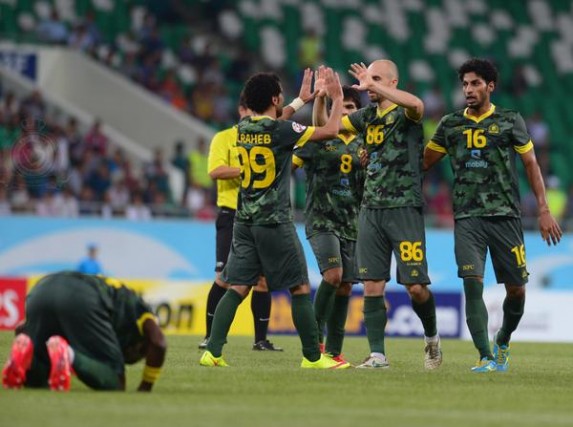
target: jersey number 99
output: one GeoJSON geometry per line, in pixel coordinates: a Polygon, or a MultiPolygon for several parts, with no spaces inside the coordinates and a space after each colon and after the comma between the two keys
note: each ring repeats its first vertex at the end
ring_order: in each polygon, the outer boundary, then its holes
{"type": "Polygon", "coordinates": [[[243,147],[237,147],[239,158],[241,164],[242,184],[242,188],[248,188],[252,185],[252,189],[260,189],[267,188],[273,183],[276,174],[275,169],[275,159],[272,150],[266,147],[254,146],[248,151],[243,147]],[[253,173],[262,175],[262,177],[253,177],[253,173]]]}

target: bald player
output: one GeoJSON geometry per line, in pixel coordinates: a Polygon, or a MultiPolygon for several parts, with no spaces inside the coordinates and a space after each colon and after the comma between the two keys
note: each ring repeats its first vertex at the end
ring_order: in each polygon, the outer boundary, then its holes
{"type": "Polygon", "coordinates": [[[440,366],[442,357],[436,321],[436,312],[434,298],[428,287],[430,283],[426,259],[425,234],[423,215],[422,178],[423,131],[421,122],[424,110],[423,102],[417,97],[398,88],[398,71],[396,65],[390,60],[376,60],[368,68],[363,64],[351,64],[350,74],[360,82],[354,88],[367,92],[370,100],[373,104],[342,118],[341,129],[362,134],[368,156],[364,193],[358,220],[357,255],[358,276],[364,283],[364,319],[371,353],[358,368],[389,368],[384,346],[387,312],[384,296],[386,283],[390,280],[391,256],[393,252],[397,261],[397,282],[405,286],[410,297],[413,309],[422,322],[425,335],[425,354],[424,365],[426,369],[434,369],[440,366]]]}

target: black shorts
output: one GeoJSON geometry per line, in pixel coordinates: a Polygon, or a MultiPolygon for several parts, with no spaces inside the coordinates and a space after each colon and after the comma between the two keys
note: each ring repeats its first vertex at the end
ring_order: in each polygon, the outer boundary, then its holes
{"type": "Polygon", "coordinates": [[[227,262],[231,246],[233,234],[233,227],[235,214],[235,210],[230,208],[222,207],[219,211],[216,221],[216,264],[215,271],[220,272],[223,270],[227,262]]]}

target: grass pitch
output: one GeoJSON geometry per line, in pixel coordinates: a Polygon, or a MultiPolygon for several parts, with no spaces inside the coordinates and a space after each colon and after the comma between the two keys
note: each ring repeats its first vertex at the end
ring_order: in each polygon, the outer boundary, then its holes
{"type": "MultiPolygon", "coordinates": [[[[113,427],[230,426],[340,427],[389,426],[459,427],[472,426],[573,426],[573,345],[513,343],[511,369],[508,373],[475,374],[468,371],[478,358],[470,342],[443,341],[444,363],[438,371],[425,372],[423,368],[423,342],[418,339],[387,339],[387,351],[391,365],[389,370],[308,371],[299,368],[301,357],[298,337],[273,336],[274,343],[286,348],[284,353],[253,352],[250,337],[230,337],[224,355],[231,368],[204,368],[197,365],[201,352],[197,348],[200,337],[170,336],[166,366],[153,393],[143,394],[134,392],[141,375],[142,363],[128,369],[128,393],[93,392],[74,379],[71,393],[57,393],[44,390],[0,390],[0,427],[85,427],[98,426],[113,427]]],[[[353,363],[359,363],[368,353],[366,338],[346,338],[344,355],[353,363]]],[[[0,357],[5,361],[13,337],[12,333],[0,333],[0,357]]]]}

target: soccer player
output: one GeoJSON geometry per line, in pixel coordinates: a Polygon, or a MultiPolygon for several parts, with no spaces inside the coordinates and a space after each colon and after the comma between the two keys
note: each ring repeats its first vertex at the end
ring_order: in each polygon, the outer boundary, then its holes
{"type": "MultiPolygon", "coordinates": [[[[214,134],[210,147],[208,161],[208,172],[212,179],[217,180],[217,204],[219,210],[216,222],[216,277],[208,296],[206,314],[206,335],[204,339],[199,345],[200,350],[206,348],[211,332],[213,318],[217,305],[229,287],[221,278],[221,273],[226,264],[230,249],[233,232],[233,223],[237,207],[241,170],[236,151],[237,125],[214,134]]],[[[280,347],[276,346],[267,339],[267,333],[272,300],[264,279],[261,277],[251,296],[251,308],[254,320],[255,339],[253,350],[283,351],[280,347]]],[[[238,109],[240,120],[251,114],[241,97],[238,109]]]]}
{"type": "Polygon", "coordinates": [[[370,100],[375,103],[343,118],[342,127],[350,132],[363,134],[369,161],[366,172],[365,187],[358,221],[357,260],[359,278],[364,281],[364,318],[371,354],[358,368],[388,368],[389,364],[385,354],[384,340],[387,312],[384,296],[385,286],[390,277],[391,255],[394,251],[397,263],[397,282],[405,286],[411,299],[413,309],[422,322],[425,336],[425,352],[424,365],[426,369],[435,369],[441,365],[442,355],[436,321],[435,299],[428,288],[430,281],[427,270],[424,221],[422,211],[423,204],[421,183],[422,178],[423,131],[421,122],[424,106],[419,98],[398,88],[398,71],[396,65],[390,60],[376,60],[367,68],[363,63],[351,65],[350,74],[358,80],[360,84],[352,86],[361,91],[367,91],[370,100]]]}
{"type": "Polygon", "coordinates": [[[73,272],[60,272],[43,277],[32,290],[26,299],[26,323],[16,329],[18,333],[14,341],[10,356],[2,372],[2,382],[5,388],[36,387],[49,387],[53,390],[66,391],[70,389],[72,369],[80,380],[88,386],[97,390],[125,390],[125,363],[132,364],[145,357],[146,362],[138,391],[150,391],[159,376],[166,352],[166,341],[149,306],[133,291],[120,284],[117,280],[73,272]]]}
{"type": "Polygon", "coordinates": [[[240,197],[233,232],[233,241],[228,261],[222,275],[224,281],[232,284],[217,307],[207,349],[199,360],[202,366],[228,366],[222,356],[222,350],[229,329],[239,305],[262,274],[266,279],[270,290],[289,289],[292,296],[292,318],[302,343],[303,358],[301,367],[324,369],[348,367],[320,353],[317,327],[313,312],[305,257],[294,226],[289,191],[292,152],[295,145],[302,146],[309,141],[331,139],[336,136],[342,108],[342,91],[338,77],[329,68],[325,72],[325,90],[333,100],[331,117],[324,127],[307,127],[288,120],[277,120],[282,114],[284,99],[279,78],[275,74],[259,73],[252,76],[246,83],[243,90],[246,106],[255,114],[238,123],[237,149],[242,167],[240,197]]]}
{"type": "Polygon", "coordinates": [[[507,371],[509,364],[509,343],[512,332],[516,330],[524,311],[525,285],[528,280],[515,161],[515,153],[520,155],[539,208],[539,225],[542,237],[549,245],[559,243],[562,233],[560,227],[551,214],[547,204],[543,180],[523,118],[517,111],[497,107],[491,103],[490,97],[497,84],[498,73],[492,63],[483,59],[470,59],[457,70],[468,108],[444,116],[424,152],[424,168],[428,169],[448,153],[454,176],[453,193],[455,253],[459,276],[463,281],[466,304],[466,321],[475,346],[479,352],[480,359],[472,371],[477,372],[507,371]],[[492,353],[488,337],[488,313],[482,297],[485,258],[489,248],[497,281],[505,284],[506,296],[503,305],[504,316],[501,329],[495,334],[492,353]]]}
{"type": "MultiPolygon", "coordinates": [[[[362,137],[346,132],[340,132],[337,137],[322,144],[307,144],[303,147],[295,150],[293,158],[293,167],[304,167],[307,181],[307,194],[305,211],[306,225],[305,230],[323,277],[315,297],[314,307],[318,328],[321,347],[338,362],[347,363],[341,355],[349,301],[352,290],[352,284],[356,282],[355,253],[358,214],[364,182],[364,171],[360,163],[359,151],[362,147],[362,137]],[[327,333],[326,346],[323,342],[323,332],[327,323],[327,333]]],[[[348,86],[343,86],[343,109],[341,113],[345,116],[361,108],[360,92],[348,86]]],[[[317,116],[326,107],[324,90],[319,90],[312,112],[317,116]]],[[[318,77],[314,89],[322,79],[318,77]]],[[[315,116],[314,125],[319,120],[315,116]]]]}

